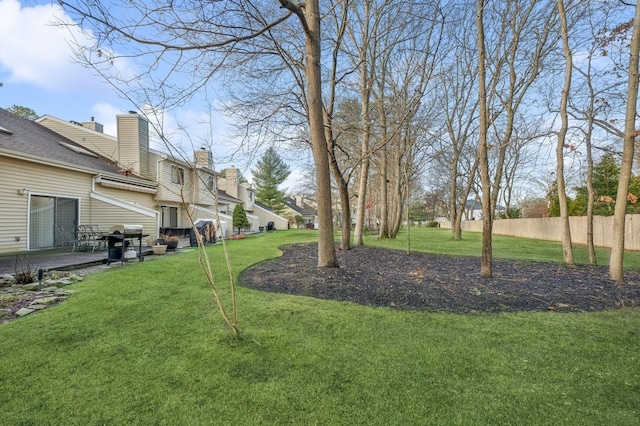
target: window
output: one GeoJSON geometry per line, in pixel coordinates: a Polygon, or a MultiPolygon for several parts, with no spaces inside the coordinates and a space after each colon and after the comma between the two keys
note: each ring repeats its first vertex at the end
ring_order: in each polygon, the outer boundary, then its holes
{"type": "Polygon", "coordinates": [[[207,184],[207,188],[212,191],[213,191],[214,187],[214,180],[213,176],[208,176],[207,184]]]}
{"type": "Polygon", "coordinates": [[[184,182],[184,169],[173,165],[171,171],[171,182],[173,183],[182,185],[184,182]]]}
{"type": "Polygon", "coordinates": [[[248,197],[249,201],[253,201],[253,192],[249,192],[248,195],[248,197]]]}

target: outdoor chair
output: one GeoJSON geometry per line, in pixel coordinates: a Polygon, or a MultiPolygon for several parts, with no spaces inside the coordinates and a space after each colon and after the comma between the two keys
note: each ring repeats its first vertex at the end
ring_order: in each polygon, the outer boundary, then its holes
{"type": "Polygon", "coordinates": [[[98,249],[102,251],[105,247],[105,240],[99,239],[101,235],[98,229],[98,225],[79,225],[77,229],[77,237],[74,243],[73,252],[76,246],[86,251],[90,248],[93,253],[98,247],[98,249]]]}

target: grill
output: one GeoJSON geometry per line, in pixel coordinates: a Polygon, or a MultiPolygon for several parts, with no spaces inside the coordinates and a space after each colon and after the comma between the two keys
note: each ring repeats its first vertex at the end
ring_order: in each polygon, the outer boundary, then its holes
{"type": "Polygon", "coordinates": [[[108,251],[107,264],[109,264],[114,261],[119,261],[123,264],[128,259],[125,254],[130,246],[135,250],[135,239],[138,239],[138,249],[136,254],[133,258],[137,257],[141,261],[145,260],[142,254],[142,238],[148,236],[143,234],[143,225],[138,225],[124,224],[122,225],[115,225],[111,227],[108,234],[103,237],[107,242],[108,251]]]}

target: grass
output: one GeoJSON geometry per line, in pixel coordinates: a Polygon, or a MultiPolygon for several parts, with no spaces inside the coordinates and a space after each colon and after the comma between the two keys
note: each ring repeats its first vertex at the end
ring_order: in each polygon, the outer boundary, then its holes
{"type": "MultiPolygon", "coordinates": [[[[482,245],[481,233],[471,232],[463,232],[461,240],[451,240],[451,230],[440,228],[424,228],[412,227],[410,233],[401,232],[396,239],[378,240],[376,236],[370,235],[365,240],[365,244],[369,244],[406,250],[409,244],[412,251],[419,251],[449,255],[480,256],[482,245]]],[[[541,261],[562,262],[563,258],[562,244],[558,243],[540,240],[494,235],[492,241],[493,255],[494,259],[507,258],[541,261]]],[[[624,258],[625,268],[640,268],[640,251],[627,251],[624,258]]],[[[588,264],[588,255],[586,246],[580,245],[574,245],[574,261],[579,264],[588,264]]],[[[597,247],[596,252],[596,260],[599,265],[608,265],[610,252],[609,248],[597,247]]]]}
{"type": "MultiPolygon", "coordinates": [[[[71,286],[76,291],[70,300],[52,309],[0,326],[0,410],[3,425],[56,424],[253,425],[368,424],[390,425],[603,424],[619,425],[638,424],[640,385],[640,309],[595,313],[559,314],[550,312],[488,315],[460,315],[423,312],[406,312],[239,289],[240,340],[233,340],[216,311],[209,290],[198,269],[195,251],[127,266],[89,277],[85,282],[71,286]]],[[[277,246],[289,242],[313,241],[315,234],[309,231],[279,232],[229,243],[235,273],[258,261],[278,254],[277,246]]],[[[475,236],[466,234],[463,242],[450,242],[442,230],[412,231],[412,247],[443,253],[472,253],[475,236]]],[[[538,245],[518,238],[495,243],[496,257],[514,253],[553,261],[548,253],[557,250],[552,243],[538,245]]],[[[367,242],[405,248],[406,234],[396,242],[371,240],[367,242]]],[[[220,245],[208,248],[218,265],[222,256],[220,245]]],[[[225,270],[215,273],[224,287],[225,270]]]]}

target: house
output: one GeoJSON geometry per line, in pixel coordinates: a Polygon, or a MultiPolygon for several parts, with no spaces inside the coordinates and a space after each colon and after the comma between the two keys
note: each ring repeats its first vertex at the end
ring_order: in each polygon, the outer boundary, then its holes
{"type": "MultiPolygon", "coordinates": [[[[462,220],[482,220],[482,205],[480,200],[475,199],[473,200],[468,200],[465,204],[463,213],[462,220]]],[[[505,208],[501,205],[497,205],[495,209],[494,217],[503,212],[504,212],[505,208]]]]}
{"type": "Polygon", "coordinates": [[[196,149],[193,154],[193,160],[189,161],[181,156],[168,154],[149,148],[149,123],[145,118],[134,111],[117,115],[117,138],[103,133],[103,126],[93,119],[85,122],[66,121],[47,115],[35,120],[40,124],[86,148],[103,156],[119,167],[119,172],[127,176],[137,176],[156,182],[155,198],[152,207],[158,214],[158,224],[153,230],[153,234],[187,235],[191,228],[191,220],[220,218],[224,228],[231,230],[233,208],[238,204],[242,203],[247,213],[251,229],[256,231],[270,221],[278,220],[260,211],[260,216],[254,214],[255,189],[250,185],[240,182],[238,169],[234,167],[226,168],[224,177],[219,177],[213,169],[212,153],[204,148],[196,149]]]}
{"type": "MultiPolygon", "coordinates": [[[[103,133],[103,126],[92,119],[83,123],[66,121],[47,115],[36,120],[41,124],[87,148],[101,153],[119,165],[124,172],[143,176],[157,183],[154,207],[159,216],[159,223],[153,234],[188,235],[191,228],[190,218],[194,220],[216,218],[218,209],[215,196],[217,175],[213,169],[213,161],[211,152],[205,148],[195,149],[192,162],[177,155],[172,155],[149,148],[149,123],[145,118],[134,111],[116,116],[117,126],[117,138],[103,133]]],[[[231,215],[222,214],[221,221],[231,223],[231,215]]]]}
{"type": "Polygon", "coordinates": [[[239,171],[235,166],[224,169],[224,177],[218,177],[217,183],[218,191],[218,208],[220,213],[228,217],[231,224],[234,207],[238,204],[243,204],[250,224],[249,231],[257,231],[260,226],[265,226],[260,222],[260,218],[254,214],[255,202],[255,189],[249,184],[240,181],[240,177],[239,171]]]}
{"type": "Polygon", "coordinates": [[[266,205],[255,200],[254,206],[254,210],[253,214],[259,217],[261,230],[267,229],[268,222],[273,222],[275,229],[288,229],[292,226],[288,219],[277,213],[272,209],[266,205]]]}
{"type": "Polygon", "coordinates": [[[318,216],[316,208],[314,207],[315,203],[311,200],[307,199],[301,195],[293,197],[287,197],[285,200],[285,211],[283,215],[288,218],[292,224],[299,228],[308,228],[317,229],[318,225],[318,216]]]}
{"type": "Polygon", "coordinates": [[[0,228],[0,253],[7,253],[62,246],[78,225],[89,224],[107,232],[114,224],[133,223],[143,225],[144,232],[155,233],[160,223],[160,216],[156,206],[157,182],[141,173],[141,165],[127,160],[127,152],[120,153],[125,161],[121,163],[104,154],[115,148],[113,140],[104,140],[104,146],[95,145],[95,150],[48,128],[41,123],[25,119],[0,108],[0,196],[2,200],[0,228]],[[123,163],[131,166],[122,167],[123,163]]]}

